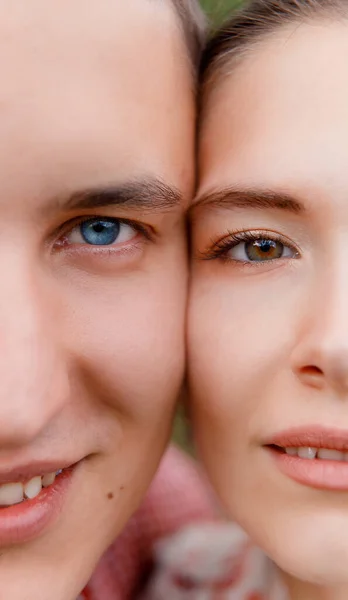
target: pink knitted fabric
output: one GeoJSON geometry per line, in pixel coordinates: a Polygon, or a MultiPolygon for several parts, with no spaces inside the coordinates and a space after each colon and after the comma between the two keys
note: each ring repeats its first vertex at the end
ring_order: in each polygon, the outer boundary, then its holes
{"type": "Polygon", "coordinates": [[[151,573],[151,560],[153,545],[160,538],[168,535],[184,525],[194,521],[215,519],[218,511],[212,492],[195,462],[172,446],[164,457],[150,489],[139,510],[131,519],[123,532],[103,556],[82,596],[90,600],[126,600],[135,598],[145,579],[151,573]]]}

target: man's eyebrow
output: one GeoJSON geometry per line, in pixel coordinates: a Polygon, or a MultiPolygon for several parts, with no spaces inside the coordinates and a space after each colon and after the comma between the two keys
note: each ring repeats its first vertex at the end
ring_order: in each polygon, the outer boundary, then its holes
{"type": "Polygon", "coordinates": [[[296,214],[301,213],[305,211],[304,205],[297,199],[291,195],[283,192],[279,193],[275,191],[264,189],[240,189],[232,187],[213,191],[198,197],[191,207],[190,212],[191,215],[201,208],[205,207],[230,208],[275,209],[287,211],[296,214]]]}
{"type": "Polygon", "coordinates": [[[176,188],[169,185],[158,179],[152,178],[153,179],[137,180],[115,184],[92,187],[76,191],[66,197],[56,198],[54,204],[50,209],[68,211],[87,210],[113,206],[129,209],[138,210],[142,212],[160,212],[171,209],[179,205],[184,201],[182,195],[176,188]]]}

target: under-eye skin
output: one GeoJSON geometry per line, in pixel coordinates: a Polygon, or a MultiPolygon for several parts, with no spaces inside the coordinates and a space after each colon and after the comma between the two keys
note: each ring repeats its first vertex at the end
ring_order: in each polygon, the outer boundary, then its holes
{"type": "Polygon", "coordinates": [[[296,259],[300,257],[299,250],[288,240],[278,234],[268,231],[241,231],[237,232],[232,232],[215,242],[208,251],[203,253],[202,258],[206,260],[210,260],[219,259],[227,262],[259,265],[286,259],[296,259]]]}

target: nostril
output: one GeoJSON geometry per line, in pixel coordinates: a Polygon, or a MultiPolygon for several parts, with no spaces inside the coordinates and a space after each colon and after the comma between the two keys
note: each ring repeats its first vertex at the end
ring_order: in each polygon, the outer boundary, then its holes
{"type": "Polygon", "coordinates": [[[310,365],[301,368],[299,372],[300,377],[304,383],[308,385],[316,388],[320,388],[323,384],[324,378],[324,374],[322,370],[318,367],[314,365],[310,365]]]}
{"type": "Polygon", "coordinates": [[[323,376],[323,371],[319,368],[313,365],[308,366],[304,367],[301,370],[302,374],[310,376],[317,377],[323,376]]]}

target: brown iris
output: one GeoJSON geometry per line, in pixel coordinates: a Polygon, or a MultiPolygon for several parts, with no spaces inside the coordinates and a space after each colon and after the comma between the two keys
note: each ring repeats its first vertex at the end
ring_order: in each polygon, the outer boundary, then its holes
{"type": "Polygon", "coordinates": [[[260,239],[245,243],[245,251],[247,256],[250,261],[264,261],[278,259],[282,257],[284,252],[284,245],[280,242],[274,240],[268,239],[260,239]]]}

